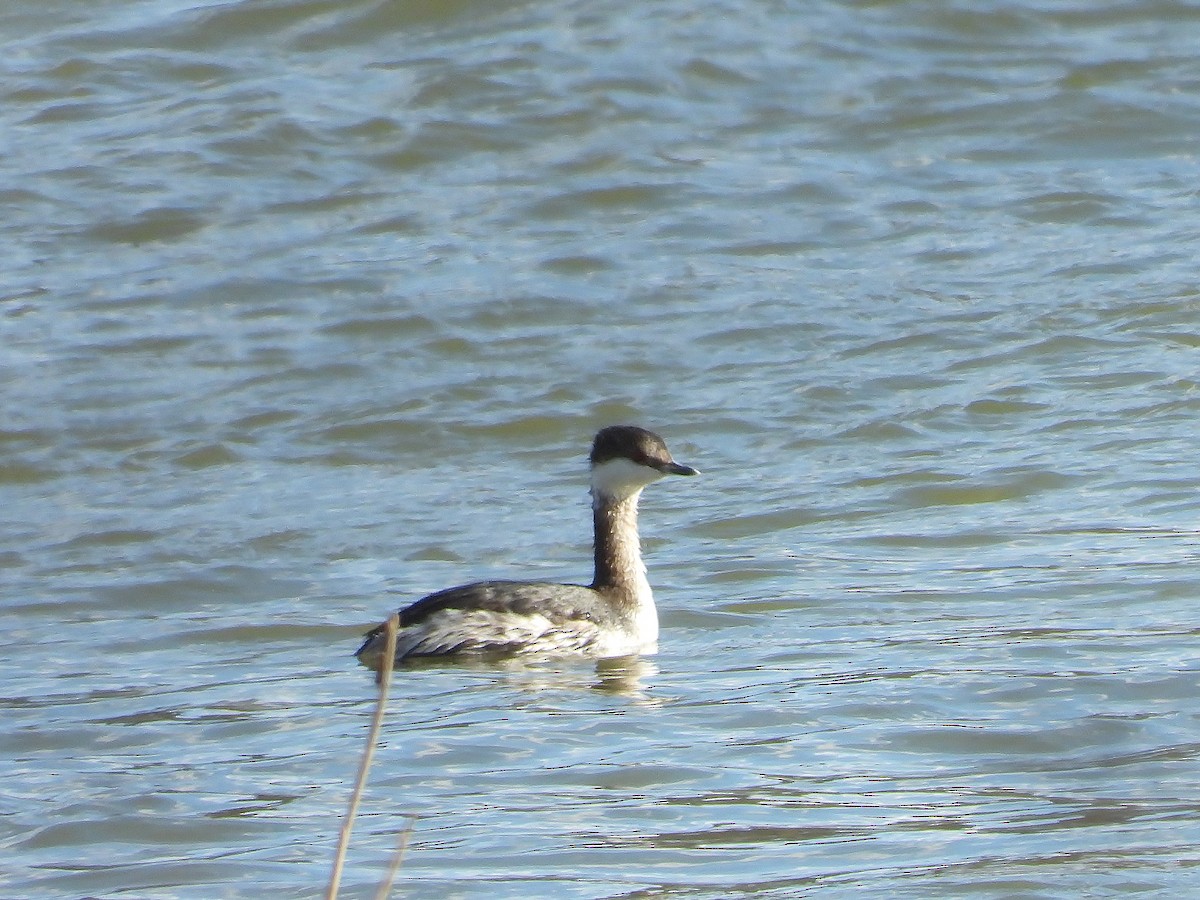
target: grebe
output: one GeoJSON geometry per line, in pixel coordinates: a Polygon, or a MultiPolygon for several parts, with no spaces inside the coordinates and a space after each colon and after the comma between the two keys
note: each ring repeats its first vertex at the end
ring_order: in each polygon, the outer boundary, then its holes
{"type": "MultiPolygon", "coordinates": [[[[459,654],[577,653],[600,658],[654,652],[659,631],[657,613],[641,555],[637,524],[637,503],[644,487],[668,475],[697,475],[697,469],[675,462],[661,436],[637,426],[622,425],[603,428],[596,434],[589,457],[594,526],[594,578],[590,585],[513,581],[487,581],[455,587],[431,594],[400,610],[396,659],[459,654]]],[[[368,633],[356,656],[365,664],[378,669],[386,641],[382,624],[368,633]]]]}

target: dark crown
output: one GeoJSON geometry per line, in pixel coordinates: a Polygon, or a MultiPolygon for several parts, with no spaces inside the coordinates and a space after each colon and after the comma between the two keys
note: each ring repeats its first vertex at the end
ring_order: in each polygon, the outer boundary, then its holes
{"type": "Polygon", "coordinates": [[[654,468],[659,468],[672,462],[672,458],[664,440],[658,435],[648,430],[633,425],[617,425],[604,428],[596,434],[589,459],[591,464],[595,466],[613,459],[624,458],[636,463],[654,468]]]}

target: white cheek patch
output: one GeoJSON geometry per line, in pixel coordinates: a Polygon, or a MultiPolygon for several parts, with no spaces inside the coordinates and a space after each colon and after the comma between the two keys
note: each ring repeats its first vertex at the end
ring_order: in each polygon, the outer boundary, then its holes
{"type": "Polygon", "coordinates": [[[593,493],[621,500],[628,498],[650,484],[664,477],[660,471],[633,462],[624,458],[615,458],[595,466],[592,471],[591,484],[593,493]]]}

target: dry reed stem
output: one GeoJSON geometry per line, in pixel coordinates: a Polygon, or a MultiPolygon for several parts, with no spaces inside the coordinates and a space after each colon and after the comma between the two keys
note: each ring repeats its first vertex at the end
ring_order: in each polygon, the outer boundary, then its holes
{"type": "Polygon", "coordinates": [[[380,885],[375,896],[375,900],[387,900],[402,863],[409,841],[417,819],[417,815],[411,813],[406,815],[406,824],[400,834],[399,842],[384,880],[380,885]]]}
{"type": "MultiPolygon", "coordinates": [[[[377,680],[379,691],[376,706],[361,759],[357,779],[342,826],[325,900],[336,900],[355,816],[363,793],[385,711],[390,679],[393,670],[399,620],[398,614],[394,614],[386,623],[386,645],[377,680]]],[[[406,836],[402,844],[401,854],[408,841],[406,836]]]]}

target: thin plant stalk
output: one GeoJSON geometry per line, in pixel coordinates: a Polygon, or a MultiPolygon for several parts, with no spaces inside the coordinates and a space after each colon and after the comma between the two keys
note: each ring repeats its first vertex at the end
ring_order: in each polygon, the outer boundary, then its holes
{"type": "Polygon", "coordinates": [[[410,840],[417,818],[416,814],[411,814],[406,815],[407,821],[401,832],[399,842],[390,864],[388,871],[384,880],[380,885],[375,896],[375,900],[387,900],[400,868],[410,840]]]}
{"type": "Polygon", "coordinates": [[[336,900],[355,816],[364,790],[384,716],[390,680],[393,668],[399,621],[399,614],[394,614],[386,623],[386,643],[378,679],[379,691],[376,706],[361,759],[357,779],[342,826],[329,882],[324,900],[336,900]]]}

